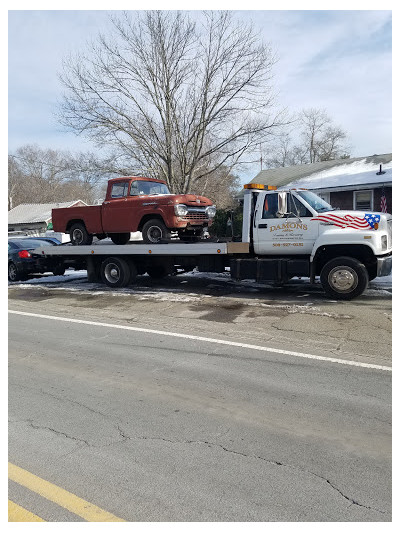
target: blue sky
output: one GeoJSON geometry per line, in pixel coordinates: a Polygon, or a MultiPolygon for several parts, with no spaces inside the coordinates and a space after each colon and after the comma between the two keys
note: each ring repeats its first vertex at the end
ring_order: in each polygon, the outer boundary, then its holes
{"type": "MultiPolygon", "coordinates": [[[[349,133],[353,156],[392,152],[391,130],[392,126],[391,91],[392,78],[391,11],[290,11],[236,11],[237,19],[252,20],[264,40],[271,44],[280,59],[274,69],[274,85],[279,94],[277,102],[295,112],[305,107],[325,107],[329,115],[349,133]]],[[[101,30],[106,32],[109,25],[106,11],[22,11],[9,11],[8,28],[9,36],[8,65],[9,87],[9,152],[27,143],[36,143],[43,147],[77,150],[84,150],[92,148],[84,139],[62,130],[53,115],[62,90],[58,79],[62,58],[69,53],[81,48],[101,30]]]]}

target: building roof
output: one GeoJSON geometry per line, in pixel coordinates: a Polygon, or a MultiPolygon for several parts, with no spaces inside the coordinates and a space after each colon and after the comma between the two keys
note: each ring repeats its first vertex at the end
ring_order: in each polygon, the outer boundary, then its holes
{"type": "Polygon", "coordinates": [[[366,186],[370,188],[386,186],[387,187],[392,185],[392,163],[382,164],[382,173],[380,173],[380,167],[372,163],[367,163],[364,160],[360,161],[356,161],[349,165],[345,166],[338,166],[318,172],[306,177],[291,182],[283,186],[293,188],[300,187],[312,190],[347,190],[365,188],[366,186]]]}
{"type": "Polygon", "coordinates": [[[61,208],[74,206],[75,204],[80,203],[86,205],[86,203],[80,200],[58,203],[36,204],[21,204],[12,209],[8,213],[8,224],[37,223],[43,222],[48,223],[51,219],[51,212],[53,208],[61,208]]]}
{"type": "MultiPolygon", "coordinates": [[[[307,188],[327,188],[332,186],[328,184],[328,178],[331,182],[334,176],[343,176],[342,184],[351,185],[354,179],[354,184],[359,184],[357,176],[367,172],[376,177],[376,182],[388,181],[386,175],[376,176],[380,163],[385,168],[391,168],[392,154],[383,154],[365,157],[351,158],[319,162],[310,164],[297,165],[264,170],[260,171],[251,182],[256,183],[274,185],[278,187],[297,184],[301,181],[301,186],[307,188]],[[312,183],[308,186],[306,183],[312,183]]],[[[390,172],[390,182],[391,180],[391,170],[390,172]]]]}

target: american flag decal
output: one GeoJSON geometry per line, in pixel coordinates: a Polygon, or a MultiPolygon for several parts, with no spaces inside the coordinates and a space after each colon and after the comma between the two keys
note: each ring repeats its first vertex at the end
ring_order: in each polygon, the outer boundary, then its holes
{"type": "Polygon", "coordinates": [[[323,222],[337,226],[344,229],[346,228],[359,229],[378,229],[380,219],[380,215],[376,214],[368,213],[362,218],[347,214],[343,216],[339,216],[332,213],[325,214],[321,214],[316,217],[311,219],[316,221],[323,222]]]}

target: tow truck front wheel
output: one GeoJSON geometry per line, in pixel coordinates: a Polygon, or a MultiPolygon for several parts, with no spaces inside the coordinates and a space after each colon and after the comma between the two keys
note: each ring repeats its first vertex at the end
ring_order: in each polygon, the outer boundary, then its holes
{"type": "Polygon", "coordinates": [[[349,300],[354,298],[362,294],[368,285],[369,278],[367,269],[361,262],[356,259],[349,257],[338,257],[327,262],[323,267],[320,274],[320,281],[327,295],[336,299],[349,300]]]}

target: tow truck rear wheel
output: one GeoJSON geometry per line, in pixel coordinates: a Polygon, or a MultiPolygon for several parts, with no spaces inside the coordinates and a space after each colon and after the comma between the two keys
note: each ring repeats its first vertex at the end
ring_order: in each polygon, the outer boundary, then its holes
{"type": "Polygon", "coordinates": [[[72,225],[70,229],[70,238],[72,245],[90,245],[93,240],[93,235],[88,233],[84,224],[79,222],[72,225]]]}
{"type": "Polygon", "coordinates": [[[101,263],[100,270],[100,275],[103,283],[110,287],[117,288],[124,287],[130,284],[135,277],[130,264],[127,260],[119,257],[109,257],[101,263]]]}
{"type": "Polygon", "coordinates": [[[323,267],[320,274],[320,280],[326,294],[336,299],[345,300],[350,300],[362,294],[368,285],[369,278],[366,266],[356,259],[349,257],[338,257],[327,262],[323,267]]]}
{"type": "Polygon", "coordinates": [[[147,268],[147,272],[150,277],[154,279],[161,279],[167,276],[168,274],[167,270],[164,265],[158,264],[160,265],[153,265],[147,268]]]}

